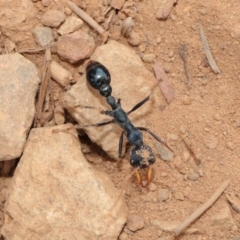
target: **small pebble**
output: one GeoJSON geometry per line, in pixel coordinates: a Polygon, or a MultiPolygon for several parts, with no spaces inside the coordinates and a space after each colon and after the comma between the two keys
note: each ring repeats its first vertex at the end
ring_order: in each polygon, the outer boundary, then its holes
{"type": "Polygon", "coordinates": [[[161,38],[159,36],[156,41],[157,41],[158,45],[161,41],[161,38]]]}
{"type": "Polygon", "coordinates": [[[171,69],[169,65],[165,65],[163,68],[165,72],[165,73],[169,73],[171,69]]]}
{"type": "Polygon", "coordinates": [[[156,57],[156,55],[154,54],[145,54],[142,56],[142,60],[147,63],[152,63],[156,57]]]}
{"type": "Polygon", "coordinates": [[[184,165],[181,165],[177,167],[177,168],[179,172],[180,173],[184,175],[188,172],[187,171],[184,165]]]}
{"type": "Polygon", "coordinates": [[[167,141],[178,141],[179,139],[177,135],[172,133],[168,133],[167,136],[167,141]]]}
{"type": "Polygon", "coordinates": [[[172,152],[164,145],[157,142],[156,144],[155,142],[156,148],[157,146],[158,153],[161,159],[165,161],[171,161],[174,156],[173,152],[172,152]]]}
{"type": "Polygon", "coordinates": [[[193,180],[191,181],[195,181],[199,178],[199,174],[192,169],[191,168],[187,174],[188,179],[193,180]]]}
{"type": "Polygon", "coordinates": [[[202,169],[198,169],[199,176],[202,177],[204,176],[203,171],[202,169]]]}
{"type": "Polygon", "coordinates": [[[182,201],[184,200],[184,196],[182,192],[178,191],[174,193],[175,200],[176,199],[182,201]]]}
{"type": "Polygon", "coordinates": [[[192,103],[192,99],[188,96],[186,94],[183,98],[183,104],[186,105],[190,105],[192,103]]]}
{"type": "Polygon", "coordinates": [[[128,215],[127,223],[127,227],[130,231],[134,232],[136,231],[144,228],[144,218],[141,216],[137,214],[133,214],[129,216],[128,215]]]}
{"type": "Polygon", "coordinates": [[[138,48],[141,53],[142,53],[146,50],[146,46],[143,44],[141,44],[138,48]]]}
{"type": "Polygon", "coordinates": [[[200,14],[205,15],[207,14],[207,12],[205,8],[200,8],[198,11],[200,14]]]}
{"type": "Polygon", "coordinates": [[[180,132],[183,134],[187,133],[187,128],[185,126],[181,126],[180,128],[180,132]]]}
{"type": "Polygon", "coordinates": [[[177,18],[175,15],[171,14],[170,17],[174,22],[177,18]]]}
{"type": "Polygon", "coordinates": [[[54,115],[55,123],[58,125],[64,124],[65,122],[65,111],[63,107],[59,106],[57,106],[54,110],[54,115]]]}
{"type": "Polygon", "coordinates": [[[188,185],[184,190],[183,194],[184,194],[185,197],[188,197],[189,196],[191,192],[191,189],[188,185]]]}
{"type": "Polygon", "coordinates": [[[163,177],[166,177],[167,175],[167,173],[165,172],[161,172],[161,174],[159,174],[163,177]]]}
{"type": "Polygon", "coordinates": [[[133,46],[137,46],[141,43],[141,39],[139,34],[133,31],[132,30],[130,37],[128,39],[129,44],[131,44],[133,46]]]}
{"type": "Polygon", "coordinates": [[[66,17],[64,13],[62,11],[56,10],[50,10],[43,14],[43,15],[41,19],[41,23],[46,26],[51,27],[56,27],[60,26],[60,24],[64,21],[66,17]]]}
{"type": "Polygon", "coordinates": [[[48,27],[43,27],[37,26],[32,30],[34,31],[32,31],[36,41],[39,45],[44,47],[45,46],[49,44],[54,41],[54,37],[53,34],[52,29],[48,27]]]}
{"type": "Polygon", "coordinates": [[[168,54],[168,55],[170,58],[174,56],[174,51],[170,50],[168,54]]]}
{"type": "Polygon", "coordinates": [[[183,161],[186,162],[188,161],[190,157],[190,153],[188,151],[184,151],[183,154],[183,161]]]}
{"type": "Polygon", "coordinates": [[[163,231],[159,229],[157,233],[158,237],[160,237],[163,233],[163,231]]]}
{"type": "Polygon", "coordinates": [[[233,142],[227,142],[226,145],[226,147],[232,151],[233,151],[235,147],[233,142]]]}
{"type": "Polygon", "coordinates": [[[153,192],[156,191],[157,187],[153,182],[150,182],[148,186],[148,190],[153,192]]]}
{"type": "Polygon", "coordinates": [[[157,193],[157,200],[160,202],[166,201],[169,197],[170,192],[169,191],[168,189],[159,189],[157,193]]]}
{"type": "Polygon", "coordinates": [[[217,121],[220,121],[221,120],[221,116],[217,113],[216,113],[213,115],[213,119],[217,121]]]}
{"type": "Polygon", "coordinates": [[[207,148],[211,149],[215,149],[217,147],[218,143],[218,139],[213,135],[210,135],[206,137],[204,143],[207,148]]]}
{"type": "Polygon", "coordinates": [[[64,7],[66,8],[63,10],[65,10],[65,14],[68,16],[70,16],[72,14],[72,10],[68,7],[64,7]]]}
{"type": "Polygon", "coordinates": [[[48,7],[51,3],[51,0],[42,0],[42,3],[44,7],[48,7]]]}
{"type": "Polygon", "coordinates": [[[79,29],[83,26],[83,21],[81,19],[74,16],[69,16],[71,17],[68,17],[65,21],[60,27],[58,30],[58,33],[61,35],[68,34],[73,32],[79,29]]]}

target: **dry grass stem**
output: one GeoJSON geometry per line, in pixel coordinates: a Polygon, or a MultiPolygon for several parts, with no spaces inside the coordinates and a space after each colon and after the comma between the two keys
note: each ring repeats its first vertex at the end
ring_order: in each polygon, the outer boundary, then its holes
{"type": "Polygon", "coordinates": [[[81,18],[86,22],[100,34],[103,34],[105,30],[90,16],[84,11],[72,2],[70,1],[67,2],[67,3],[70,9],[74,12],[81,18]]]}
{"type": "Polygon", "coordinates": [[[214,203],[221,195],[225,190],[229,184],[230,182],[230,180],[228,180],[219,186],[219,187],[210,198],[209,198],[207,202],[206,202],[197,209],[189,216],[178,226],[173,231],[175,235],[176,236],[180,235],[185,228],[187,227],[200,216],[210,207],[214,204],[214,203]]]}
{"type": "Polygon", "coordinates": [[[51,52],[50,48],[47,48],[45,52],[45,55],[43,67],[41,84],[40,88],[39,93],[36,111],[37,112],[35,118],[34,123],[34,127],[39,127],[42,125],[41,122],[41,116],[45,99],[47,91],[48,85],[49,87],[50,71],[51,53],[51,52]]]}
{"type": "Polygon", "coordinates": [[[203,27],[201,23],[199,23],[200,34],[203,47],[209,63],[215,74],[220,73],[220,71],[211,53],[207,40],[204,32],[203,27]]]}

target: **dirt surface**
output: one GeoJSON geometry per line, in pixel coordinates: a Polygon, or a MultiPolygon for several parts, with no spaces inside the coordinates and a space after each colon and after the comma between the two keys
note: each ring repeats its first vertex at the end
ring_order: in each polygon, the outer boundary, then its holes
{"type": "MultiPolygon", "coordinates": [[[[126,14],[119,12],[119,18],[124,18],[129,15],[133,16],[134,24],[133,30],[140,35],[141,44],[135,47],[130,46],[126,38],[121,35],[118,41],[133,48],[141,56],[150,53],[154,53],[157,59],[167,70],[168,81],[175,93],[174,101],[168,105],[163,95],[161,101],[153,104],[151,114],[145,117],[148,123],[148,127],[157,135],[165,139],[174,151],[176,157],[170,162],[165,162],[158,157],[154,167],[154,178],[150,188],[141,188],[133,176],[127,185],[126,194],[126,200],[129,210],[129,214],[138,214],[144,218],[144,227],[140,230],[133,233],[125,227],[123,236],[119,239],[126,239],[137,240],[142,239],[165,240],[174,239],[173,234],[167,232],[163,232],[151,224],[151,220],[159,219],[167,221],[182,221],[203,203],[207,201],[220,184],[230,178],[230,184],[226,191],[213,206],[190,226],[199,229],[197,233],[189,235],[183,235],[177,238],[182,240],[195,239],[199,240],[216,239],[240,239],[240,214],[231,208],[232,217],[239,230],[225,229],[221,227],[211,227],[212,218],[223,209],[226,204],[226,193],[232,193],[240,199],[240,148],[239,144],[240,140],[239,130],[240,126],[240,66],[239,62],[240,56],[240,19],[239,15],[240,5],[238,0],[199,1],[179,0],[166,20],[157,20],[155,13],[159,1],[127,1],[130,5],[126,14]],[[202,45],[199,32],[199,22],[203,26],[211,51],[220,70],[220,74],[215,74],[208,64],[202,45]],[[179,49],[186,44],[188,73],[192,81],[187,80],[183,62],[179,54],[179,49]],[[156,194],[159,189],[167,189],[171,192],[169,198],[162,203],[156,199],[156,194]],[[186,139],[188,145],[199,161],[196,161],[184,142],[182,138],[186,139]],[[198,174],[194,182],[188,174],[193,172],[198,174]],[[177,200],[176,192],[182,193],[183,197],[177,200]],[[126,232],[128,238],[123,238],[126,232]]],[[[117,168],[117,162],[109,161],[108,156],[102,155],[102,160],[96,164],[96,168],[107,172],[117,188],[121,189],[130,173],[129,168],[129,151],[123,160],[122,169],[117,168]]],[[[4,45],[7,37],[16,43],[17,49],[38,47],[31,33],[25,41],[20,40],[25,33],[9,30],[5,28],[1,36],[1,47],[4,54],[4,45]]],[[[66,11],[66,4],[62,1],[52,2],[49,7],[43,7],[41,0],[33,5],[37,14],[27,23],[34,27],[39,21],[39,17],[49,9],[61,9],[66,11]]],[[[102,2],[95,0],[77,2],[91,15],[97,19],[102,10],[102,2]]],[[[23,54],[36,64],[41,72],[44,54],[40,53],[23,54]]],[[[144,133],[144,142],[153,147],[156,154],[155,140],[144,133]]],[[[5,201],[6,180],[1,185],[1,202],[5,201]]],[[[83,29],[89,29],[89,33],[98,41],[99,35],[85,24],[83,29]]],[[[79,67],[63,63],[66,68],[73,72],[79,67]]],[[[98,151],[92,149],[91,159],[99,159],[98,151]]],[[[153,72],[153,63],[146,63],[146,67],[153,72]]],[[[110,27],[111,39],[115,36],[114,29],[110,27]]],[[[53,53],[53,58],[58,59],[57,55],[53,53]]]]}

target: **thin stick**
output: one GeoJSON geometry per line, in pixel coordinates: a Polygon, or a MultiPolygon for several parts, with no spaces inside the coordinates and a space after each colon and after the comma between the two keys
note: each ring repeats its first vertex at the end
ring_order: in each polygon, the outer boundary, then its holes
{"type": "Polygon", "coordinates": [[[191,87],[191,78],[188,70],[187,55],[187,48],[186,44],[184,44],[180,46],[179,50],[179,54],[183,62],[184,66],[185,73],[187,78],[187,84],[186,84],[188,89],[192,88],[191,87]]]}
{"type": "Polygon", "coordinates": [[[47,48],[45,52],[45,55],[43,69],[42,79],[40,88],[39,93],[38,101],[36,109],[36,114],[34,122],[34,127],[40,127],[41,123],[40,122],[41,115],[43,108],[44,103],[47,91],[48,85],[49,85],[50,73],[51,52],[50,48],[47,48]]]}
{"type": "Polygon", "coordinates": [[[67,3],[70,9],[74,12],[81,18],[97,31],[99,34],[103,34],[105,30],[90,16],[80,8],[72,2],[70,1],[67,2],[67,3]]]}
{"type": "Polygon", "coordinates": [[[209,47],[205,34],[201,23],[199,23],[200,34],[203,47],[208,60],[210,65],[213,70],[215,74],[220,73],[220,71],[215,61],[216,60],[214,60],[209,47]]]}
{"type": "Polygon", "coordinates": [[[193,147],[189,140],[186,139],[186,136],[184,136],[180,135],[182,140],[183,140],[184,143],[188,150],[192,156],[196,164],[196,165],[200,165],[201,161],[199,158],[197,158],[195,153],[193,149],[193,147]]]}
{"type": "Polygon", "coordinates": [[[210,207],[212,206],[214,202],[218,199],[225,190],[229,184],[230,182],[229,178],[227,181],[226,181],[221,185],[219,187],[210,198],[209,200],[202,205],[197,209],[189,216],[178,226],[173,230],[173,231],[175,235],[176,236],[180,235],[182,231],[194,221],[201,215],[210,207]]]}
{"type": "Polygon", "coordinates": [[[56,44],[56,42],[52,42],[54,43],[51,43],[47,46],[43,47],[29,48],[18,49],[17,52],[20,53],[34,53],[44,51],[48,48],[50,47],[54,47],[56,44]]]}

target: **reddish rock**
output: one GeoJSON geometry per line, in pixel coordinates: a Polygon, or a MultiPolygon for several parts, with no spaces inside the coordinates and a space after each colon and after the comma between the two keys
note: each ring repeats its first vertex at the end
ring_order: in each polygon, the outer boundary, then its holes
{"type": "Polygon", "coordinates": [[[95,47],[95,43],[93,38],[83,31],[81,30],[78,31],[74,33],[65,35],[58,38],[57,47],[57,52],[62,59],[70,62],[71,63],[75,63],[86,58],[90,57],[95,47]]]}
{"type": "Polygon", "coordinates": [[[56,27],[60,26],[60,25],[66,18],[65,14],[61,11],[57,10],[50,10],[45,13],[44,14],[41,19],[41,23],[46,26],[51,27],[56,27]]]}

